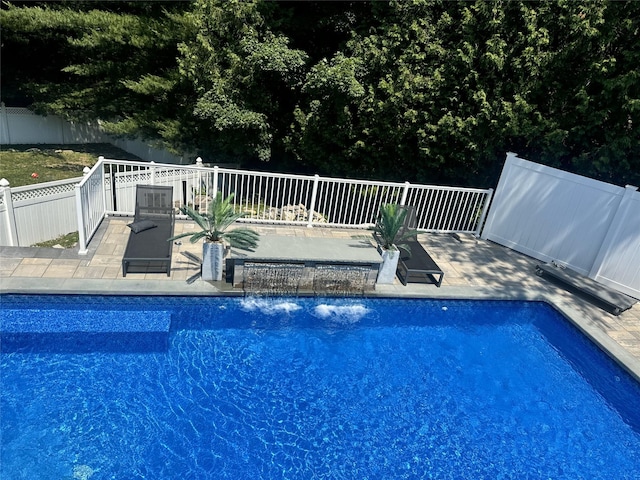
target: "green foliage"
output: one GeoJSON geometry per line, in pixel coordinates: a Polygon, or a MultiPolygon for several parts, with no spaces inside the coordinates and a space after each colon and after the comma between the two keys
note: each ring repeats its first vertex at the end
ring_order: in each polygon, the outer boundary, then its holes
{"type": "Polygon", "coordinates": [[[233,247],[250,250],[256,247],[258,243],[259,234],[251,229],[245,228],[237,228],[230,230],[226,230],[236,221],[245,216],[245,212],[236,212],[233,205],[233,193],[224,199],[219,191],[218,193],[210,203],[208,209],[205,213],[201,213],[190,207],[184,207],[180,210],[199,225],[200,231],[193,233],[185,233],[172,237],[167,241],[172,241],[181,238],[190,237],[190,243],[195,243],[204,238],[207,242],[217,242],[226,241],[233,247]]]}
{"type": "MultiPolygon", "coordinates": [[[[299,140],[295,145],[299,156],[329,172],[350,172],[377,178],[484,186],[495,182],[507,150],[516,151],[523,157],[619,183],[639,181],[638,83],[631,80],[639,74],[628,60],[638,61],[639,4],[631,2],[395,2],[389,3],[378,24],[359,35],[355,35],[342,55],[360,66],[354,76],[365,95],[351,97],[332,108],[322,93],[304,89],[309,95],[298,107],[299,140]],[[324,139],[319,132],[329,132],[324,139]]],[[[336,88],[329,101],[345,100],[343,92],[336,88]]],[[[319,82],[312,77],[308,77],[309,84],[319,82]]]]}
{"type": "Polygon", "coordinates": [[[158,138],[178,149],[183,146],[179,134],[167,127],[182,122],[183,111],[178,107],[185,104],[185,89],[177,75],[176,57],[178,39],[184,38],[185,30],[182,15],[165,10],[143,9],[144,15],[139,14],[140,7],[134,3],[121,2],[117,5],[99,2],[71,2],[51,3],[43,2],[45,6],[10,7],[0,13],[3,31],[3,64],[6,59],[5,52],[9,53],[9,71],[2,70],[3,84],[13,85],[18,83],[21,95],[27,95],[35,99],[31,106],[38,112],[46,114],[57,114],[72,120],[100,119],[108,133],[131,137],[158,138]],[[29,58],[30,62],[23,62],[21,58],[29,58]],[[33,65],[31,70],[23,64],[33,65]]]}
{"type": "Polygon", "coordinates": [[[379,239],[381,247],[386,250],[396,248],[404,250],[410,253],[410,249],[408,245],[403,243],[408,239],[417,235],[417,230],[403,228],[407,214],[407,209],[397,204],[383,204],[380,209],[379,215],[374,228],[374,235],[379,239]]]}
{"type": "Polygon", "coordinates": [[[192,2],[18,2],[0,11],[3,40],[2,96],[5,101],[26,102],[30,99],[40,112],[61,114],[72,119],[99,118],[111,134],[159,139],[173,150],[196,152],[211,159],[221,155],[246,165],[254,159],[272,160],[274,169],[294,161],[293,169],[327,174],[432,183],[494,186],[507,150],[526,158],[618,184],[640,184],[640,2],[607,0],[493,1],[396,0],[388,2],[270,2],[255,0],[199,0],[192,2]]]}
{"type": "Polygon", "coordinates": [[[233,154],[258,157],[261,161],[270,159],[274,134],[282,117],[291,114],[290,110],[281,110],[280,106],[295,90],[300,82],[300,77],[307,60],[307,55],[302,51],[289,48],[288,39],[269,30],[258,8],[259,2],[253,1],[200,0],[196,4],[194,10],[189,17],[192,27],[193,38],[180,44],[179,66],[181,74],[194,86],[197,96],[193,112],[212,149],[222,150],[233,154]]]}
{"type": "Polygon", "coordinates": [[[79,233],[76,231],[61,236],[55,239],[47,241],[37,243],[32,246],[37,247],[43,247],[47,248],[56,247],[61,247],[67,249],[75,247],[78,243],[79,239],[79,233]]]}
{"type": "Polygon", "coordinates": [[[355,121],[356,107],[366,92],[358,79],[358,70],[362,69],[359,59],[349,58],[338,52],[330,61],[323,59],[312,67],[301,90],[308,102],[305,112],[298,105],[294,112],[294,124],[286,143],[298,156],[298,160],[302,162],[312,160],[313,165],[323,171],[344,175],[354,172],[349,168],[354,165],[344,161],[353,143],[353,129],[355,121]]]}

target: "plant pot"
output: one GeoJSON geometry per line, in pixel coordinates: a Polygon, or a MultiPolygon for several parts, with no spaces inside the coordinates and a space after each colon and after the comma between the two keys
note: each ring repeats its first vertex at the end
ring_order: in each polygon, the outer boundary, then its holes
{"type": "Polygon", "coordinates": [[[396,248],[387,250],[379,247],[378,250],[383,260],[380,265],[376,283],[379,284],[393,284],[396,274],[397,267],[400,256],[400,251],[396,248]]]}
{"type": "Polygon", "coordinates": [[[207,281],[221,281],[223,277],[224,263],[225,245],[222,243],[215,243],[205,242],[203,245],[203,249],[202,280],[207,281]]]}

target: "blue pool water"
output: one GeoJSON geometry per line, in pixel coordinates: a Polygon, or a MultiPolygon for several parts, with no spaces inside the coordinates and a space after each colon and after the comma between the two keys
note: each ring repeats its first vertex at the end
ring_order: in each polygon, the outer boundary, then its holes
{"type": "Polygon", "coordinates": [[[1,479],[374,479],[640,479],[640,386],[548,306],[540,303],[359,299],[295,299],[263,300],[231,298],[32,296],[6,295],[2,297],[2,354],[0,358],[1,479]]]}

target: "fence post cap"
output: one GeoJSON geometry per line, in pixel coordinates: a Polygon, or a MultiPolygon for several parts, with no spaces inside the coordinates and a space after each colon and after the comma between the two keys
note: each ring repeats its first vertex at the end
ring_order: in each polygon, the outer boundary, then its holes
{"type": "Polygon", "coordinates": [[[203,161],[201,157],[197,157],[196,160],[196,164],[198,165],[202,165],[203,161]]]}
{"type": "Polygon", "coordinates": [[[98,159],[100,161],[104,161],[105,157],[103,156],[99,156],[98,159]]]}
{"type": "Polygon", "coordinates": [[[6,178],[2,178],[1,180],[0,178],[0,187],[7,187],[11,184],[10,183],[6,178]]]}
{"type": "Polygon", "coordinates": [[[91,170],[88,166],[85,166],[83,169],[83,175],[87,175],[91,170]]]}

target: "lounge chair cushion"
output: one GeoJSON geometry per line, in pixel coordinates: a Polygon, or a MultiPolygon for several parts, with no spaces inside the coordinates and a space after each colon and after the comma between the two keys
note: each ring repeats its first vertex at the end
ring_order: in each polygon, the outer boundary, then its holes
{"type": "Polygon", "coordinates": [[[157,227],[155,223],[150,220],[140,220],[127,225],[132,231],[136,234],[149,229],[157,227]]]}

